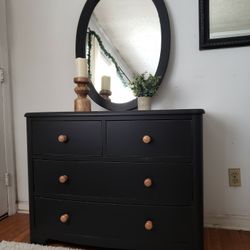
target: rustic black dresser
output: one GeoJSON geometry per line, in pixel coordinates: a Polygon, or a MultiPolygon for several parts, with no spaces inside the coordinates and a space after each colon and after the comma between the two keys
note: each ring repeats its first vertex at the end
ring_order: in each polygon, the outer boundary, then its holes
{"type": "Polygon", "coordinates": [[[44,243],[50,239],[90,246],[120,249],[161,250],[203,250],[203,200],[202,167],[202,116],[204,110],[188,110],[136,111],[125,112],[57,113],[27,113],[29,186],[31,243],[44,243]]]}

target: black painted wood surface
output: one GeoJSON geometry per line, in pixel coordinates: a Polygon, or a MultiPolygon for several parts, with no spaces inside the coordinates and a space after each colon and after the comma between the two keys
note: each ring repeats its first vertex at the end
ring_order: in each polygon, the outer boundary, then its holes
{"type": "Polygon", "coordinates": [[[166,250],[203,250],[203,214],[202,151],[202,118],[203,110],[160,110],[162,111],[132,112],[102,112],[80,113],[67,112],[61,113],[27,113],[28,156],[31,242],[38,243],[44,243],[49,240],[57,240],[91,246],[117,249],[166,250]],[[57,136],[61,134],[65,134],[70,137],[67,143],[58,143],[57,136]],[[146,133],[152,137],[152,142],[148,144],[143,143],[142,138],[146,133]],[[152,220],[154,229],[147,231],[144,227],[147,220],[152,220]],[[65,223],[60,223],[60,216],[65,213],[69,214],[69,221],[65,223]],[[70,179],[64,184],[59,183],[58,178],[62,175],[67,175],[70,179]],[[151,178],[153,182],[152,187],[144,187],[145,178],[151,178]]]}
{"type": "Polygon", "coordinates": [[[139,204],[150,204],[181,205],[186,204],[191,205],[193,201],[193,191],[192,187],[193,181],[192,168],[191,163],[138,163],[116,162],[97,162],[71,161],[33,160],[34,172],[34,191],[36,195],[48,197],[52,196],[67,199],[109,202],[130,203],[139,204]],[[70,178],[65,184],[61,184],[58,180],[61,175],[66,175],[70,178]],[[150,177],[153,183],[150,188],[144,186],[144,180],[150,177]]]}

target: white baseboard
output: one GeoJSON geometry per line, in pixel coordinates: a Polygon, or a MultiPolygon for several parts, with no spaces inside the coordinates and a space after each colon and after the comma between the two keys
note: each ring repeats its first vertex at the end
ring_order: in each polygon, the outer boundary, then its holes
{"type": "Polygon", "coordinates": [[[20,213],[27,213],[28,215],[29,211],[29,202],[19,201],[17,207],[17,212],[20,213]]]}
{"type": "Polygon", "coordinates": [[[250,216],[246,215],[233,215],[227,214],[223,215],[219,214],[206,214],[204,218],[204,223],[205,227],[214,228],[219,228],[235,230],[239,230],[250,231],[250,216]]]}

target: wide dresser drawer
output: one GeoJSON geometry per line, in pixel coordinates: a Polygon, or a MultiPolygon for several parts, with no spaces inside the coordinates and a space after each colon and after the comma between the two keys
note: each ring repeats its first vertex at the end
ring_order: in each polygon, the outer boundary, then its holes
{"type": "Polygon", "coordinates": [[[45,195],[49,196],[54,195],[68,196],[80,199],[109,201],[153,204],[181,204],[192,203],[193,199],[193,169],[190,163],[137,163],[115,162],[105,162],[63,161],[33,160],[34,174],[34,192],[38,195],[45,195]]]}
{"type": "Polygon", "coordinates": [[[138,121],[107,121],[106,126],[107,133],[106,144],[106,154],[113,156],[122,156],[126,155],[139,156],[150,156],[191,157],[193,152],[193,141],[192,120],[187,120],[142,120],[138,121]]]}
{"type": "Polygon", "coordinates": [[[191,207],[165,207],[143,206],[136,206],[109,204],[64,201],[40,198],[36,198],[35,201],[36,212],[35,217],[35,224],[39,231],[41,233],[52,239],[64,239],[78,237],[79,242],[81,238],[87,244],[91,242],[98,246],[98,241],[104,248],[108,241],[108,247],[115,247],[119,245],[119,248],[151,250],[155,249],[160,250],[172,249],[177,250],[191,250],[193,235],[193,221],[193,211],[191,207]]]}
{"type": "Polygon", "coordinates": [[[37,155],[52,155],[85,156],[98,156],[102,154],[102,142],[101,121],[45,121],[40,120],[32,122],[32,154],[37,155]]]}

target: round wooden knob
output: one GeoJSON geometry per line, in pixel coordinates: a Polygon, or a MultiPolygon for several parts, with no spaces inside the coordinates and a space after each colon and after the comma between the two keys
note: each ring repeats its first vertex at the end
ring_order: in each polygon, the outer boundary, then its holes
{"type": "Polygon", "coordinates": [[[144,186],[147,187],[151,187],[153,183],[153,182],[151,178],[146,178],[144,181],[144,186]]]}
{"type": "Polygon", "coordinates": [[[60,220],[62,223],[66,223],[69,219],[69,215],[68,214],[64,214],[60,216],[60,220]]]}
{"type": "Polygon", "coordinates": [[[147,220],[145,224],[145,228],[147,231],[151,231],[153,228],[153,222],[149,220],[148,221],[147,220]]]}
{"type": "Polygon", "coordinates": [[[145,137],[144,135],[142,139],[145,144],[149,144],[152,140],[150,136],[149,135],[145,135],[145,137]]]}
{"type": "Polygon", "coordinates": [[[61,143],[66,143],[68,139],[67,135],[59,135],[58,137],[58,141],[61,143]]]}
{"type": "Polygon", "coordinates": [[[67,175],[63,175],[58,178],[58,179],[61,184],[63,184],[67,182],[69,178],[67,175]]]}

